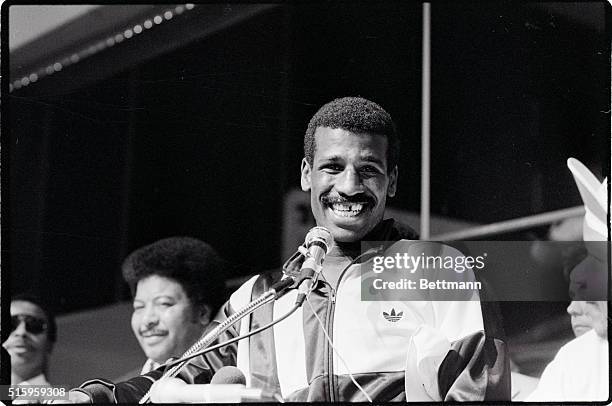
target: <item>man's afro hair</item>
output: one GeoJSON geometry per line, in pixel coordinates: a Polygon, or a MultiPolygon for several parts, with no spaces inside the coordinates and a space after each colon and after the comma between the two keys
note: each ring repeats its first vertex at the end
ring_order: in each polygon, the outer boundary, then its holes
{"type": "Polygon", "coordinates": [[[164,277],[175,280],[182,286],[193,305],[199,308],[207,304],[215,311],[225,299],[223,282],[225,275],[226,263],[212,247],[206,243],[197,239],[189,237],[171,237],[160,240],[136,250],[126,258],[122,266],[123,277],[128,284],[133,296],[139,281],[153,275],[164,277]]]}

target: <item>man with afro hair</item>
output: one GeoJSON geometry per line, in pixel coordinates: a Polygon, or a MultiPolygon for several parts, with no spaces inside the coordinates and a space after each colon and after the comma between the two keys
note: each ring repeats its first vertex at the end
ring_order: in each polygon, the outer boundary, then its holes
{"type": "Polygon", "coordinates": [[[221,303],[225,298],[223,294],[224,261],[210,245],[197,239],[188,237],[170,237],[155,242],[135,250],[125,260],[122,267],[123,276],[132,291],[134,308],[131,321],[133,331],[148,359],[141,373],[146,373],[156,368],[170,358],[181,356],[201,335],[221,303]]]}

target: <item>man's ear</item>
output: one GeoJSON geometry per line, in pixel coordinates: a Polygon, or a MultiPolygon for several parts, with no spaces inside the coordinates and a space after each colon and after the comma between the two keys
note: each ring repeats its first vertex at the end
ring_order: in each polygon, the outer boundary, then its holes
{"type": "Polygon", "coordinates": [[[210,306],[206,304],[202,306],[201,307],[199,317],[199,322],[204,326],[206,326],[210,323],[212,315],[212,310],[210,306]]]}
{"type": "Polygon", "coordinates": [[[390,173],[389,176],[389,183],[387,191],[387,196],[390,197],[394,197],[396,193],[397,185],[398,171],[397,164],[390,173]]]}
{"type": "Polygon", "coordinates": [[[304,192],[309,191],[311,188],[311,174],[312,170],[311,165],[307,162],[306,158],[303,158],[301,165],[301,187],[304,192]]]}

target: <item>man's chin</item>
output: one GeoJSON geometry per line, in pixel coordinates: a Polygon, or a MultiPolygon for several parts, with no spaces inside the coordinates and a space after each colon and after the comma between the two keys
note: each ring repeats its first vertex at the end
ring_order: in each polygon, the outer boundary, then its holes
{"type": "Polygon", "coordinates": [[[573,327],[574,333],[576,337],[580,336],[588,332],[591,328],[589,327],[579,326],[575,326],[577,327],[573,327]]]}
{"type": "Polygon", "coordinates": [[[367,233],[363,228],[359,228],[355,229],[343,227],[334,224],[331,226],[327,226],[333,237],[335,242],[346,243],[360,242],[362,239],[367,233]]]}
{"type": "Polygon", "coordinates": [[[154,352],[156,353],[145,353],[145,354],[147,357],[155,362],[162,364],[163,363],[170,358],[169,356],[164,358],[164,356],[159,354],[160,353],[154,352]],[[161,360],[163,361],[158,361],[161,360]]]}
{"type": "Polygon", "coordinates": [[[35,357],[35,353],[31,352],[19,352],[7,351],[11,357],[11,362],[16,363],[29,363],[35,357]]]}
{"type": "Polygon", "coordinates": [[[382,214],[380,220],[374,222],[373,213],[370,211],[365,212],[357,216],[351,217],[342,217],[333,212],[331,209],[326,209],[327,212],[323,222],[317,222],[318,225],[328,228],[332,234],[335,241],[344,243],[359,242],[382,220],[382,214]]]}
{"type": "Polygon", "coordinates": [[[144,350],[146,356],[150,359],[156,360],[163,359],[162,363],[170,357],[166,357],[166,355],[169,352],[165,349],[159,348],[153,348],[152,346],[148,346],[142,349],[144,350]]]}

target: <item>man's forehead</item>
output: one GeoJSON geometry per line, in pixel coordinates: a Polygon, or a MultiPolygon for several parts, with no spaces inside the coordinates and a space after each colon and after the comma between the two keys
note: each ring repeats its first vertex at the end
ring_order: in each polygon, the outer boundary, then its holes
{"type": "Polygon", "coordinates": [[[340,128],[317,127],[315,134],[315,158],[318,155],[328,159],[350,148],[355,152],[358,152],[360,158],[367,160],[376,160],[386,162],[387,140],[386,136],[375,133],[363,132],[355,132],[340,128]]]}
{"type": "Polygon", "coordinates": [[[28,315],[44,319],[46,319],[46,316],[43,310],[37,305],[31,302],[23,300],[15,300],[11,302],[10,311],[11,315],[28,315]]]}
{"type": "Polygon", "coordinates": [[[136,295],[135,299],[146,298],[153,298],[161,296],[169,296],[177,298],[181,298],[186,295],[183,287],[179,282],[174,279],[154,274],[138,281],[136,288],[136,295]]]}

